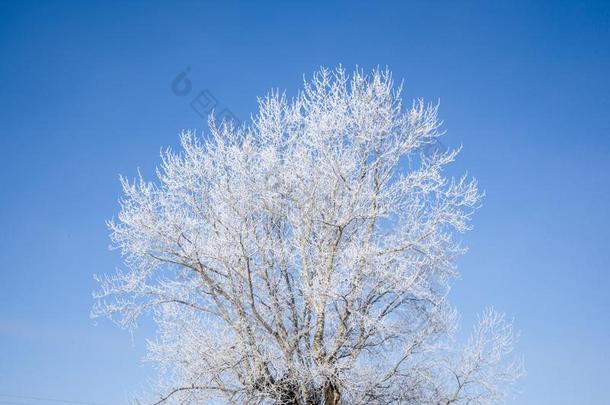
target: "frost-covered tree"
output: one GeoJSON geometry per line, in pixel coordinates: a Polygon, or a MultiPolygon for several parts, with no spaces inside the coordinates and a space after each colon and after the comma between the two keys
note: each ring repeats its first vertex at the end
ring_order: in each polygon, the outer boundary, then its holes
{"type": "Polygon", "coordinates": [[[519,363],[504,359],[511,351],[514,337],[511,325],[493,311],[485,312],[467,345],[454,344],[457,314],[447,301],[450,281],[456,276],[455,259],[464,252],[455,236],[469,229],[468,220],[481,201],[475,180],[447,178],[442,172],[458,153],[427,148],[441,135],[436,106],[417,101],[405,109],[388,71],[377,70],[368,76],[356,71],[350,78],[341,68],[317,72],[292,101],[275,92],[260,100],[260,110],[249,126],[238,128],[211,120],[209,136],[200,138],[189,132],[182,134],[180,153],[163,152],[157,182],[123,180],[124,195],[118,220],[110,222],[113,244],[123,252],[127,271],[102,278],[93,315],[108,315],[125,327],[134,328],[140,315],[151,310],[159,329],[157,338],[149,344],[149,359],[160,366],[159,402],[193,404],[213,400],[230,403],[294,404],[485,404],[501,399],[508,386],[522,373],[519,363]]]}

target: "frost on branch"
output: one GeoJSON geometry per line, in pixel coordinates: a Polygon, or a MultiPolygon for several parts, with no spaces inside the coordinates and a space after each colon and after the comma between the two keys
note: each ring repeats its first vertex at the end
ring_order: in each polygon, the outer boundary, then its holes
{"type": "Polygon", "coordinates": [[[275,92],[260,100],[260,110],[249,126],[240,128],[210,122],[210,133],[202,139],[189,132],[181,134],[182,151],[164,153],[156,182],[122,180],[124,195],[118,220],[109,223],[113,243],[123,254],[127,271],[102,278],[93,315],[108,315],[123,327],[134,328],[141,314],[151,312],[158,325],[158,337],[149,345],[149,359],[160,367],[159,402],[194,404],[214,399],[229,403],[293,404],[446,404],[455,403],[482,404],[497,400],[521,371],[518,366],[504,363],[503,357],[511,351],[513,336],[509,325],[493,312],[485,314],[469,345],[461,351],[451,346],[457,315],[446,299],[450,282],[456,274],[455,259],[464,252],[455,236],[469,229],[469,218],[481,201],[474,179],[446,177],[443,169],[455,159],[459,151],[427,152],[440,135],[437,106],[416,101],[407,109],[401,105],[400,89],[395,89],[388,71],[374,71],[370,76],[323,69],[304,85],[304,89],[293,101],[275,92]]]}

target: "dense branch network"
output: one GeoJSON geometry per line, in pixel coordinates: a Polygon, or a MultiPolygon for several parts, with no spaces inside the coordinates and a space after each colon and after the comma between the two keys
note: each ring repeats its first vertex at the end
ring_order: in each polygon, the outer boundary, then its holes
{"type": "Polygon", "coordinates": [[[160,402],[198,403],[217,398],[229,403],[318,404],[484,404],[500,399],[508,385],[523,372],[518,363],[503,360],[512,348],[514,337],[510,324],[492,310],[485,313],[467,345],[457,348],[452,342],[457,315],[446,299],[451,279],[456,275],[454,261],[464,251],[454,236],[468,229],[468,221],[481,200],[474,180],[447,178],[442,171],[459,153],[428,148],[441,135],[436,106],[417,101],[406,110],[388,72],[376,70],[370,76],[323,69],[304,84],[304,89],[293,101],[275,92],[260,100],[260,110],[250,126],[239,128],[210,122],[210,135],[203,140],[188,131],[181,136],[182,152],[164,152],[157,182],[123,180],[124,195],[118,220],[110,223],[113,243],[124,255],[127,271],[102,278],[94,315],[109,315],[125,327],[135,327],[140,314],[151,310],[159,327],[158,338],[149,346],[149,358],[160,366],[160,402]]]}

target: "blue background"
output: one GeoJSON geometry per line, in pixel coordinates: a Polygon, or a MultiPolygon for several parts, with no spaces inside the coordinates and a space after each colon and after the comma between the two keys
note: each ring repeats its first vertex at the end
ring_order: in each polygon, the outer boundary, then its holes
{"type": "Polygon", "coordinates": [[[14,2],[0,4],[0,403],[45,403],[6,395],[20,395],[120,405],[146,387],[146,379],[154,375],[149,365],[139,363],[153,329],[148,321],[132,338],[106,320],[90,321],[94,273],[109,273],[121,265],[119,253],[110,250],[105,221],[118,213],[119,173],[134,177],[138,167],[151,179],[161,147],[177,145],[179,131],[185,128],[205,129],[205,122],[189,105],[199,92],[207,89],[218,101],[217,109],[227,108],[244,122],[256,108],[256,98],[275,86],[293,93],[301,87],[303,74],[309,75],[320,66],[389,66],[398,80],[405,78],[405,101],[418,97],[441,102],[440,113],[448,133],[442,140],[448,146],[465,145],[455,170],[467,170],[478,179],[487,196],[474,221],[475,229],[464,238],[472,250],[459,262],[461,274],[451,294],[460,312],[466,333],[479,311],[492,304],[513,319],[523,334],[517,351],[526,361],[528,376],[519,383],[520,394],[510,404],[606,404],[610,367],[609,278],[610,250],[609,177],[610,137],[610,4],[606,2],[317,2],[245,4],[216,2],[14,2]],[[181,97],[170,90],[173,79],[188,66],[191,91],[181,97]]]}

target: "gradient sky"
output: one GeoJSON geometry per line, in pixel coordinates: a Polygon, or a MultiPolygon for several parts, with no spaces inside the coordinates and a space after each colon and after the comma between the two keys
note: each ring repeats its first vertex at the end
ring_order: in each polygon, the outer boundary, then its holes
{"type": "Polygon", "coordinates": [[[474,221],[474,230],[464,238],[471,250],[459,263],[461,276],[455,283],[451,298],[462,315],[463,329],[469,330],[477,314],[490,304],[513,318],[522,338],[516,350],[525,360],[529,375],[519,383],[520,395],[510,400],[509,404],[607,404],[610,359],[610,247],[610,4],[601,2],[371,2],[329,3],[321,2],[246,4],[215,2],[58,2],[0,1],[0,225],[0,403],[45,403],[8,394],[121,405],[144,388],[153,370],[140,362],[153,327],[148,322],[132,337],[106,320],[91,321],[93,274],[111,272],[122,265],[117,251],[110,251],[105,221],[118,213],[119,173],[134,177],[138,167],[150,179],[162,147],[175,145],[183,128],[205,129],[205,122],[189,105],[205,89],[217,100],[219,110],[226,108],[244,122],[256,108],[256,98],[275,86],[294,94],[303,78],[322,65],[370,68],[388,65],[397,79],[405,79],[405,100],[418,97],[441,102],[440,113],[446,128],[445,145],[465,147],[455,168],[476,176],[487,196],[474,221]],[[172,80],[187,68],[192,89],[182,96],[172,91],[172,80]]]}

